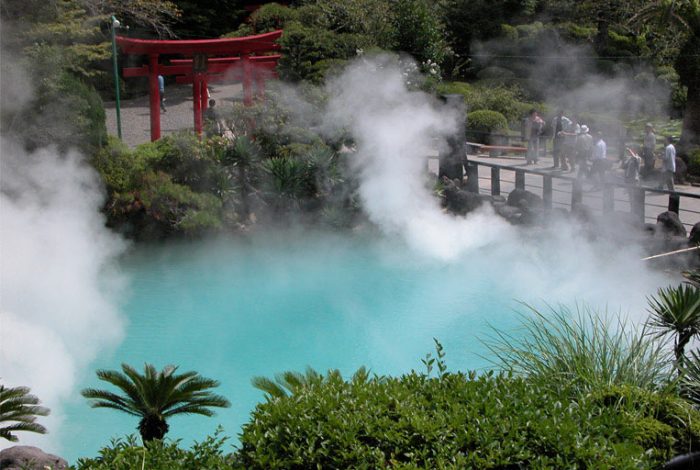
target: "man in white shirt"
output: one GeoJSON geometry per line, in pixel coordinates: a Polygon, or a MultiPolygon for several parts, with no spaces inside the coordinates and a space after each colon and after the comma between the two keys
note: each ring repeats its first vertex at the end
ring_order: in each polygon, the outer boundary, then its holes
{"type": "Polygon", "coordinates": [[[663,160],[662,177],[659,189],[663,189],[666,184],[669,190],[674,191],[674,178],[676,167],[676,150],[673,144],[674,140],[673,136],[668,136],[666,140],[667,144],[665,148],[663,160]]]}

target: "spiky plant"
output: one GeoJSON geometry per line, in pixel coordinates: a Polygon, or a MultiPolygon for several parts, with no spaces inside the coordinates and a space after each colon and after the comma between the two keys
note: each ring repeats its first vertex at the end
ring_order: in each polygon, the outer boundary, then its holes
{"type": "Polygon", "coordinates": [[[492,328],[495,336],[483,341],[492,354],[488,359],[498,368],[518,375],[527,376],[559,391],[569,390],[575,393],[585,393],[602,387],[614,385],[632,385],[647,389],[654,389],[666,385],[670,381],[669,358],[662,344],[641,330],[633,328],[619,316],[602,315],[586,306],[578,306],[575,311],[563,306],[552,308],[545,314],[525,304],[531,314],[521,314],[521,331],[517,336],[492,328]]]}
{"type": "Polygon", "coordinates": [[[178,414],[198,414],[213,417],[212,407],[230,407],[229,401],[222,396],[211,393],[209,389],[219,386],[219,382],[211,379],[205,378],[193,371],[176,374],[177,366],[168,365],[158,372],[152,364],[145,364],[143,375],[127,364],[122,364],[122,372],[111,370],[98,370],[96,373],[99,379],[116,386],[123,394],[119,394],[103,390],[90,388],[82,390],[82,395],[91,401],[91,407],[112,408],[140,418],[138,429],[144,442],[163,438],[169,429],[167,419],[178,414]]]}
{"type": "Polygon", "coordinates": [[[674,353],[677,365],[682,368],[684,357],[684,350],[689,341],[700,332],[700,289],[692,285],[686,284],[681,284],[675,287],[660,288],[655,297],[648,298],[651,315],[648,322],[650,328],[655,329],[659,337],[674,335],[674,353]]]}
{"type": "Polygon", "coordinates": [[[700,354],[696,351],[691,351],[689,355],[684,362],[680,382],[681,386],[681,390],[685,396],[697,405],[700,405],[700,354]]]}
{"type": "Polygon", "coordinates": [[[0,437],[8,440],[14,442],[18,441],[18,437],[12,433],[19,431],[24,431],[45,434],[47,431],[45,427],[40,424],[36,423],[37,416],[47,416],[50,412],[48,408],[39,406],[40,400],[35,396],[30,394],[30,389],[27,387],[18,387],[10,388],[0,385],[0,437]]]}

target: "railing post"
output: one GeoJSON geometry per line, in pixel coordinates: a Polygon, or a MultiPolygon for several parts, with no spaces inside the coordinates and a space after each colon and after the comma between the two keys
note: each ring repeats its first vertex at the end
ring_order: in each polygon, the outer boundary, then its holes
{"type": "Polygon", "coordinates": [[[572,181],[572,193],[571,206],[572,210],[577,206],[582,203],[583,195],[583,187],[581,181],[577,179],[572,181]]]}
{"type": "Polygon", "coordinates": [[[525,172],[521,170],[516,170],[515,173],[515,188],[518,189],[524,190],[525,188],[525,172]]]}
{"type": "Polygon", "coordinates": [[[496,196],[500,195],[500,168],[493,166],[495,167],[491,167],[491,192],[492,196],[496,196]]]}
{"type": "Polygon", "coordinates": [[[552,198],[553,194],[553,180],[551,176],[545,175],[543,178],[543,201],[545,210],[550,211],[553,206],[553,202],[552,198]]]}
{"type": "Polygon", "coordinates": [[[670,195],[669,193],[668,207],[668,211],[673,212],[674,212],[679,215],[680,201],[680,196],[676,193],[671,193],[670,195]]]}
{"type": "Polygon", "coordinates": [[[634,188],[631,192],[631,198],[630,202],[631,208],[632,213],[640,224],[645,224],[645,197],[646,191],[642,188],[634,188]]]}
{"type": "Polygon", "coordinates": [[[472,162],[468,162],[466,169],[468,179],[467,180],[467,191],[479,194],[478,169],[478,163],[472,162]]]}
{"type": "Polygon", "coordinates": [[[607,184],[603,186],[603,194],[602,192],[603,200],[603,213],[606,214],[610,213],[614,211],[614,186],[607,184]]]}

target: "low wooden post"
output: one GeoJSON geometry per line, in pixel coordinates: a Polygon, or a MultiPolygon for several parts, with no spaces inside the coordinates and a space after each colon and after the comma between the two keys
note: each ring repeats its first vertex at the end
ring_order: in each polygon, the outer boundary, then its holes
{"type": "Polygon", "coordinates": [[[668,211],[673,212],[677,214],[679,213],[680,203],[680,196],[676,193],[671,193],[670,195],[669,193],[668,207],[668,211]]]}
{"type": "Polygon", "coordinates": [[[631,192],[631,198],[630,202],[632,214],[633,214],[638,223],[643,224],[645,223],[645,197],[646,191],[642,188],[634,188],[631,192]]]}
{"type": "Polygon", "coordinates": [[[479,194],[478,171],[478,163],[468,163],[466,169],[468,179],[467,180],[467,191],[479,194]]]}
{"type": "Polygon", "coordinates": [[[524,190],[525,188],[525,172],[521,170],[516,170],[515,173],[515,188],[518,189],[524,190]]]}
{"type": "Polygon", "coordinates": [[[610,213],[614,211],[614,185],[603,185],[603,194],[602,192],[603,200],[603,213],[606,214],[610,213]]]}
{"type": "Polygon", "coordinates": [[[547,211],[551,211],[553,204],[553,181],[552,176],[548,175],[543,175],[543,197],[544,209],[547,211]]]}
{"type": "Polygon", "coordinates": [[[575,179],[572,183],[572,193],[571,206],[572,210],[577,206],[582,203],[583,195],[583,187],[581,181],[575,179]]]}
{"type": "Polygon", "coordinates": [[[496,167],[491,167],[491,192],[492,196],[496,196],[500,195],[500,168],[496,167]]]}

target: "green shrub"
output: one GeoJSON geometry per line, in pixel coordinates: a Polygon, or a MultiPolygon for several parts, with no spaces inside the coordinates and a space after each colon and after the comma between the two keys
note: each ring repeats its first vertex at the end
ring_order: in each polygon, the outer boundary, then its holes
{"type": "Polygon", "coordinates": [[[490,137],[492,133],[497,133],[502,132],[508,129],[508,123],[505,117],[500,112],[485,110],[480,110],[467,113],[467,140],[482,143],[490,143],[490,137]]]}
{"type": "Polygon", "coordinates": [[[508,122],[519,122],[528,110],[534,107],[541,110],[542,106],[537,103],[527,103],[522,101],[521,93],[517,87],[473,85],[462,82],[444,82],[437,87],[438,93],[447,94],[462,94],[470,112],[475,111],[486,110],[499,112],[505,117],[508,122]]]}
{"type": "Polygon", "coordinates": [[[224,452],[224,446],[228,438],[221,435],[223,430],[219,429],[213,436],[209,436],[203,442],[195,442],[191,449],[183,449],[179,447],[179,441],[155,440],[143,446],[138,445],[136,437],[132,435],[122,439],[113,439],[110,445],[101,449],[97,458],[80,458],[74,467],[77,470],[129,470],[145,468],[152,470],[180,470],[203,469],[230,470],[242,468],[235,461],[235,457],[224,452]]]}
{"type": "Polygon", "coordinates": [[[633,387],[625,391],[623,397],[638,410],[632,413],[589,394],[573,401],[527,379],[491,374],[482,375],[442,372],[438,379],[414,372],[397,378],[358,375],[346,381],[333,371],[318,380],[307,381],[287,396],[271,396],[253,411],[250,422],[243,426],[239,456],[245,468],[456,468],[656,468],[670,456],[698,448],[697,431],[689,424],[700,418],[699,413],[680,400],[649,393],[638,393],[633,387]],[[684,418],[669,422],[653,403],[659,397],[674,402],[674,411],[684,418]]]}
{"type": "Polygon", "coordinates": [[[692,149],[688,154],[688,170],[691,174],[696,176],[700,176],[700,148],[692,149]]]}
{"type": "Polygon", "coordinates": [[[264,4],[250,16],[250,21],[256,33],[259,34],[283,28],[287,22],[297,20],[297,10],[275,3],[264,4]]]}

